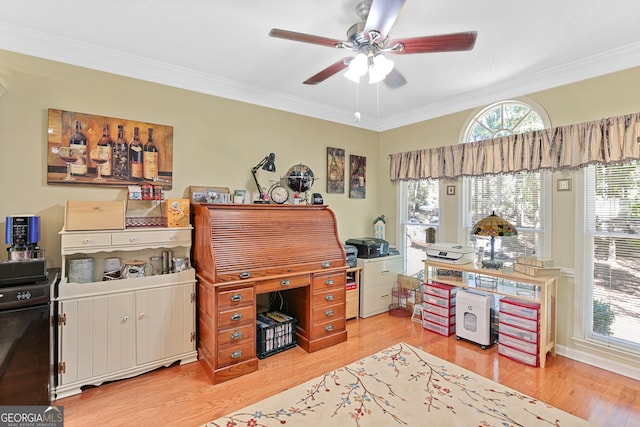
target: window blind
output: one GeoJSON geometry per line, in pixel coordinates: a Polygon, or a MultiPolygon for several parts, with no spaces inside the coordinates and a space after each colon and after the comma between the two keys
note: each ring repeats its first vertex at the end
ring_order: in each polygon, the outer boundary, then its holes
{"type": "Polygon", "coordinates": [[[527,173],[519,173],[469,178],[469,206],[465,227],[470,245],[477,247],[486,247],[485,255],[490,252],[490,239],[486,237],[471,236],[470,230],[478,221],[494,212],[514,225],[518,232],[518,236],[496,238],[495,243],[496,259],[512,263],[518,255],[534,255],[543,256],[544,240],[544,232],[542,219],[544,218],[544,195],[541,172],[527,173]]]}
{"type": "Polygon", "coordinates": [[[586,203],[585,207],[586,235],[592,262],[587,262],[587,275],[585,310],[585,336],[598,342],[613,346],[640,350],[640,163],[636,161],[629,164],[616,166],[593,166],[588,169],[586,175],[586,203]]]}

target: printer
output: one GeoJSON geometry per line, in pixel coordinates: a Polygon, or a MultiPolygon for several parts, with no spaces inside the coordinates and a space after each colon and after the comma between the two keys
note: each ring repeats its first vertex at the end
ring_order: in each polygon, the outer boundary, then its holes
{"type": "Polygon", "coordinates": [[[434,243],[427,247],[426,250],[427,259],[430,260],[454,264],[466,264],[474,261],[475,253],[475,249],[472,247],[467,247],[459,244],[451,243],[434,243]]]}
{"type": "Polygon", "coordinates": [[[347,267],[352,268],[357,266],[357,263],[358,249],[354,246],[346,244],[344,247],[346,257],[346,261],[347,267]]]}
{"type": "Polygon", "coordinates": [[[345,243],[357,248],[357,258],[373,258],[387,256],[389,251],[389,244],[386,240],[369,237],[364,237],[362,238],[356,238],[348,239],[345,243]]]}

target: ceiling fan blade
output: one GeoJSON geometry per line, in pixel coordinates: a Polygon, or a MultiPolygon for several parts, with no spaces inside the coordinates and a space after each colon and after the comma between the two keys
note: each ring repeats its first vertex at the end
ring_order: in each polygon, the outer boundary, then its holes
{"type": "Polygon", "coordinates": [[[343,41],[314,35],[307,34],[285,30],[279,29],[271,29],[268,36],[284,39],[331,47],[342,47],[343,41]]]}
{"type": "Polygon", "coordinates": [[[385,77],[384,82],[387,87],[391,89],[396,89],[406,84],[408,82],[403,75],[395,68],[385,77]]]}
{"type": "Polygon", "coordinates": [[[370,31],[377,31],[381,36],[381,40],[384,40],[387,36],[406,0],[373,0],[365,25],[364,31],[366,35],[370,31]]]}
{"type": "Polygon", "coordinates": [[[394,40],[387,45],[392,46],[398,44],[402,44],[405,48],[396,50],[392,48],[391,52],[398,54],[407,54],[426,53],[439,52],[464,51],[473,49],[477,36],[477,31],[465,32],[423,37],[409,38],[394,40]]]}
{"type": "Polygon", "coordinates": [[[313,76],[309,78],[303,82],[304,84],[313,85],[320,83],[332,76],[345,69],[348,65],[352,58],[353,57],[345,57],[319,72],[313,76]]]}

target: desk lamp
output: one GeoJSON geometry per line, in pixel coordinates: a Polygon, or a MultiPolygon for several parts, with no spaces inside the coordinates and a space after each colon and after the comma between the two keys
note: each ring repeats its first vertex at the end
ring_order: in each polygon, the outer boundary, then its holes
{"type": "Polygon", "coordinates": [[[271,153],[264,157],[257,165],[252,168],[252,175],[259,193],[259,199],[254,201],[254,203],[269,203],[268,196],[263,190],[258,181],[256,175],[257,171],[261,168],[269,172],[276,172],[275,159],[275,153],[271,153]]]}
{"type": "Polygon", "coordinates": [[[492,212],[492,214],[478,221],[472,229],[472,235],[481,236],[489,236],[491,239],[491,248],[490,259],[482,261],[482,268],[500,269],[502,266],[502,261],[496,260],[494,251],[495,239],[496,236],[504,237],[517,235],[517,231],[511,223],[492,212]]]}

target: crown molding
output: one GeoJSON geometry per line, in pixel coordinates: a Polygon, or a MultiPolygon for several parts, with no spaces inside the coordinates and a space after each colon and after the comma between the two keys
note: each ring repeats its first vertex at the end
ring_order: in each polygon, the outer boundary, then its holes
{"type": "MultiPolygon", "coordinates": [[[[0,27],[0,49],[6,50],[91,69],[248,103],[355,127],[376,131],[385,131],[513,97],[521,96],[542,90],[634,67],[640,65],[640,42],[549,69],[503,81],[491,86],[432,103],[379,120],[365,117],[356,121],[352,110],[346,108],[342,109],[277,92],[268,91],[264,89],[154,60],[123,53],[9,24],[0,27]]],[[[3,89],[0,85],[0,96],[3,89]]]]}
{"type": "Polygon", "coordinates": [[[540,91],[632,68],[640,65],[640,43],[635,43],[624,47],[615,49],[596,55],[537,72],[511,79],[504,80],[494,85],[426,105],[388,118],[381,123],[380,130],[389,130],[461,111],[491,104],[502,100],[531,94],[540,91]]]}

